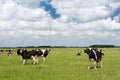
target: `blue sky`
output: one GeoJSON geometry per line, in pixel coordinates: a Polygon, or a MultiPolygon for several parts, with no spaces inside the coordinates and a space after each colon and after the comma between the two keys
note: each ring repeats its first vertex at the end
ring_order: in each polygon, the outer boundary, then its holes
{"type": "Polygon", "coordinates": [[[41,7],[50,14],[50,16],[54,19],[61,17],[60,16],[60,14],[56,13],[56,9],[50,4],[51,0],[47,0],[49,1],[41,1],[39,7],[41,7]]]}
{"type": "Polygon", "coordinates": [[[0,37],[1,35],[0,42],[0,47],[6,47],[27,46],[38,46],[42,45],[61,46],[88,46],[94,44],[112,44],[118,46],[120,46],[120,36],[119,38],[120,32],[120,0],[1,0],[0,3],[0,12],[1,10],[0,17],[0,37]]]}

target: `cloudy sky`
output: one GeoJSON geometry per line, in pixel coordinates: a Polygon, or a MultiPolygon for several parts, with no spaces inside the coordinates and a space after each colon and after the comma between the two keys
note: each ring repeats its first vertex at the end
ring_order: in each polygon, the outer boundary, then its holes
{"type": "Polygon", "coordinates": [[[27,46],[38,46],[42,45],[61,46],[88,46],[94,44],[112,44],[118,46],[120,46],[120,0],[0,0],[0,47],[6,47],[27,46]]]}

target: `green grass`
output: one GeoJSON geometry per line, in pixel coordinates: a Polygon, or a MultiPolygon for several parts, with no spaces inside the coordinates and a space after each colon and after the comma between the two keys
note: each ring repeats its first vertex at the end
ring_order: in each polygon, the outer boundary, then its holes
{"type": "Polygon", "coordinates": [[[120,78],[120,57],[120,50],[117,48],[111,48],[107,49],[104,56],[103,57],[103,68],[93,69],[88,70],[87,68],[88,64],[88,56],[85,54],[83,52],[84,49],[82,48],[52,48],[50,54],[47,56],[46,63],[43,62],[42,57],[39,57],[39,62],[37,65],[33,65],[33,61],[29,59],[25,65],[22,64],[22,60],[21,59],[16,53],[16,52],[11,56],[7,56],[7,53],[5,53],[2,55],[0,55],[0,80],[119,80],[120,78]],[[82,52],[82,56],[76,56],[76,54],[79,50],[80,51],[82,52]]]}

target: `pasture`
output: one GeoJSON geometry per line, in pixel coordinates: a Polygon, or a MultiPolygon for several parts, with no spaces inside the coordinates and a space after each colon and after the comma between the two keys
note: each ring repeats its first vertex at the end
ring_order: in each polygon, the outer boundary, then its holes
{"type": "Polygon", "coordinates": [[[21,59],[17,54],[15,51],[14,54],[10,56],[7,56],[7,54],[5,51],[3,55],[0,55],[0,80],[119,80],[120,78],[120,50],[117,48],[109,48],[103,53],[105,54],[103,57],[103,68],[91,69],[89,70],[87,69],[88,65],[88,55],[83,52],[84,48],[51,48],[51,52],[48,55],[46,59],[46,63],[44,63],[42,57],[39,57],[39,61],[37,65],[33,65],[33,61],[29,59],[25,65],[22,64],[22,60],[21,59]],[[76,56],[76,55],[79,50],[80,52],[81,50],[82,54],[81,56],[76,56]]]}

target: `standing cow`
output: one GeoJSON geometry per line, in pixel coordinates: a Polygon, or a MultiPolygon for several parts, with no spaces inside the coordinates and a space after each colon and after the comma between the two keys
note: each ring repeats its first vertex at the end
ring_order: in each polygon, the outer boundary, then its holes
{"type": "Polygon", "coordinates": [[[44,49],[46,50],[42,50],[43,55],[42,53],[42,55],[44,62],[46,62],[46,58],[51,50],[52,49],[44,49]]]}
{"type": "Polygon", "coordinates": [[[4,54],[3,53],[3,49],[0,49],[0,55],[4,54]]]}
{"type": "Polygon", "coordinates": [[[90,65],[89,63],[88,69],[90,69],[91,65],[90,67],[92,60],[94,63],[94,68],[96,69],[97,66],[100,61],[101,67],[103,67],[102,62],[102,54],[103,56],[102,50],[98,51],[97,49],[88,48],[84,50],[85,54],[86,52],[89,57],[90,65]]]}
{"type": "Polygon", "coordinates": [[[17,49],[17,54],[22,57],[23,61],[23,64],[25,64],[28,59],[32,58],[34,62],[33,65],[34,63],[34,65],[38,63],[38,56],[39,56],[37,52],[38,51],[32,51],[34,50],[30,51],[27,51],[27,49],[17,49]]]}
{"type": "Polygon", "coordinates": [[[14,51],[13,49],[6,50],[8,51],[8,56],[13,55],[14,51]]]}
{"type": "Polygon", "coordinates": [[[44,50],[39,50],[41,49],[34,50],[36,49],[29,51],[26,50],[28,49],[17,49],[17,54],[21,56],[23,60],[23,64],[25,64],[27,59],[28,59],[32,58],[35,65],[36,64],[38,63],[38,58],[39,56],[43,56],[44,61],[45,63],[45,59],[49,52],[49,50],[48,49],[44,50]]]}

